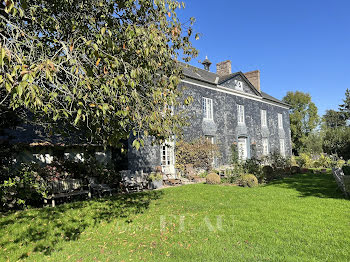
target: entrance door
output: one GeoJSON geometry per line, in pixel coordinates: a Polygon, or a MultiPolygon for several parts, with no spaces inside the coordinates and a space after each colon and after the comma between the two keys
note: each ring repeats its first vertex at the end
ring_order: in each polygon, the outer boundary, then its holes
{"type": "Polygon", "coordinates": [[[166,174],[175,174],[175,161],[174,142],[168,142],[168,141],[162,145],[161,146],[161,161],[162,171],[166,174]]]}
{"type": "Polygon", "coordinates": [[[240,160],[246,160],[247,158],[247,138],[243,137],[239,137],[241,138],[238,138],[238,155],[240,160]]]}

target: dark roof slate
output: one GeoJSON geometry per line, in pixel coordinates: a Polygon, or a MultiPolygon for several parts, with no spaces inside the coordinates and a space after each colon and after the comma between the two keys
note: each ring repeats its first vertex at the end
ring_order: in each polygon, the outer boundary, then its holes
{"type": "Polygon", "coordinates": [[[249,81],[242,72],[237,72],[224,76],[220,76],[217,74],[188,64],[180,62],[180,64],[183,68],[183,72],[184,76],[197,80],[201,81],[215,85],[221,84],[230,79],[238,75],[241,75],[256,92],[256,93],[264,99],[277,103],[281,104],[285,106],[289,106],[289,105],[274,97],[266,93],[261,91],[261,92],[257,91],[256,89],[249,81]]]}

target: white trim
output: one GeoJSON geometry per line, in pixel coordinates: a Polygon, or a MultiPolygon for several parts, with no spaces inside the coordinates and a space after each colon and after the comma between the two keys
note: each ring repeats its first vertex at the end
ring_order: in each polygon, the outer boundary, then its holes
{"type": "Polygon", "coordinates": [[[289,107],[281,105],[277,103],[264,101],[263,98],[258,96],[240,92],[226,87],[220,86],[219,85],[214,87],[207,86],[193,82],[185,80],[181,80],[181,82],[190,84],[216,91],[229,94],[234,95],[245,98],[249,99],[263,103],[280,107],[284,109],[289,109],[289,107]]]}
{"type": "Polygon", "coordinates": [[[260,110],[261,114],[261,127],[267,127],[267,110],[263,109],[260,110]]]}

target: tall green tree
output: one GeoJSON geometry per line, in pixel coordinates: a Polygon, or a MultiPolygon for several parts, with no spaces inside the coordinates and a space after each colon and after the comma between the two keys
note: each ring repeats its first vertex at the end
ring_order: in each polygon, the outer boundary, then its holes
{"type": "Polygon", "coordinates": [[[291,134],[294,152],[298,154],[298,153],[302,151],[305,146],[305,141],[309,135],[317,126],[319,122],[318,110],[315,104],[311,100],[310,94],[298,91],[294,92],[288,92],[286,96],[283,99],[283,101],[291,106],[290,110],[290,114],[291,134]]]}
{"type": "Polygon", "coordinates": [[[349,120],[350,118],[350,90],[348,89],[346,89],[345,95],[345,99],[343,99],[343,104],[339,105],[340,112],[342,112],[344,116],[345,120],[349,120]]]}
{"type": "Polygon", "coordinates": [[[11,109],[25,108],[44,118],[51,126],[67,128],[71,127],[85,133],[91,142],[99,142],[109,145],[119,145],[119,141],[128,138],[129,134],[133,134],[135,138],[133,145],[137,148],[143,144],[142,137],[150,135],[162,140],[180,131],[185,119],[182,113],[173,114],[169,107],[190,103],[190,98],[182,98],[182,93],[178,86],[182,76],[182,71],[177,60],[189,61],[198,54],[190,40],[195,37],[192,27],[194,19],[182,24],[177,16],[177,9],[186,7],[184,3],[173,0],[98,0],[94,1],[72,0],[6,0],[0,2],[0,104],[6,101],[11,109]]]}
{"type": "Polygon", "coordinates": [[[344,116],[343,112],[341,112],[333,110],[326,110],[326,113],[323,115],[322,120],[322,121],[325,126],[326,127],[331,128],[335,128],[345,126],[346,124],[345,116],[344,116]]]}

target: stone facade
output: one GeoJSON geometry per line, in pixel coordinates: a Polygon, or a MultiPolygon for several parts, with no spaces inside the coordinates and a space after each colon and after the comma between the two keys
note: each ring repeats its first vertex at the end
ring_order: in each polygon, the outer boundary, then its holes
{"type": "MultiPolygon", "coordinates": [[[[252,156],[251,146],[255,145],[257,157],[263,155],[263,138],[266,138],[268,142],[269,153],[281,151],[280,140],[284,141],[285,156],[290,156],[292,152],[289,115],[289,106],[266,94],[262,93],[250,83],[245,74],[240,72],[224,77],[220,83],[220,74],[216,80],[214,74],[200,69],[195,72],[204,77],[202,78],[213,79],[211,84],[210,81],[202,81],[200,76],[196,79],[189,77],[185,78],[181,84],[186,87],[184,96],[193,96],[193,102],[189,109],[190,125],[185,127],[183,131],[185,139],[189,141],[202,136],[208,136],[213,137],[220,150],[221,155],[214,164],[218,166],[230,163],[231,155],[231,145],[238,142],[238,138],[244,138],[247,143],[247,159],[252,156]],[[212,120],[207,120],[203,115],[203,98],[208,98],[212,100],[213,115],[212,120]],[[244,124],[238,124],[238,105],[244,105],[244,124]],[[261,117],[261,110],[266,110],[267,126],[262,128],[261,117]],[[280,128],[278,122],[278,114],[282,114],[283,128],[280,128]],[[237,90],[237,81],[240,81],[241,87],[237,90]]],[[[160,146],[154,146],[149,138],[144,147],[140,151],[136,151],[129,146],[128,158],[129,160],[129,169],[134,170],[138,170],[142,169],[148,171],[154,170],[155,166],[161,165],[161,150],[160,146]]]]}

